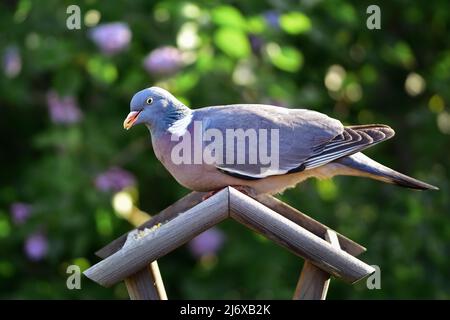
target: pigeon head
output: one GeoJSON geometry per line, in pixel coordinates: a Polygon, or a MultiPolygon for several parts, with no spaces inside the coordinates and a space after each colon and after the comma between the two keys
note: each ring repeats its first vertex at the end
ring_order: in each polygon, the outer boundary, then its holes
{"type": "Polygon", "coordinates": [[[142,90],[136,93],[131,100],[130,105],[130,111],[123,124],[124,128],[128,130],[135,125],[140,124],[145,124],[152,132],[157,131],[164,131],[171,127],[175,122],[184,118],[190,114],[191,110],[183,104],[167,91],[158,87],[151,87],[142,90]]]}

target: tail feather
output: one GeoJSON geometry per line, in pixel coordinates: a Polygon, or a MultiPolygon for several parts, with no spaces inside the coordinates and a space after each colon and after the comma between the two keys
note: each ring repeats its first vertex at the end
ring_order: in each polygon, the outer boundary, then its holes
{"type": "Polygon", "coordinates": [[[383,165],[371,159],[362,153],[360,152],[349,156],[335,160],[335,162],[345,166],[347,169],[347,175],[364,176],[385,182],[408,188],[422,190],[440,190],[435,186],[431,185],[398,172],[383,165]]]}

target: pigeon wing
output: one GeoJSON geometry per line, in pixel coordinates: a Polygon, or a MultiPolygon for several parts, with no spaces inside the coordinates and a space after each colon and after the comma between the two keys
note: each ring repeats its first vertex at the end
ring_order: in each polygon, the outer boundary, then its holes
{"type": "Polygon", "coordinates": [[[323,155],[324,150],[329,143],[346,137],[343,125],[338,121],[318,112],[304,109],[293,109],[264,105],[229,105],[203,108],[195,111],[194,120],[202,120],[203,130],[212,129],[218,129],[224,138],[222,157],[215,164],[218,169],[230,175],[245,179],[258,179],[273,175],[277,175],[301,171],[307,168],[308,160],[315,165],[316,156],[323,155]],[[266,154],[273,160],[271,165],[261,160],[261,148],[251,148],[248,142],[249,136],[246,136],[245,145],[245,150],[237,149],[235,141],[228,143],[230,132],[237,133],[236,129],[249,135],[251,131],[256,132],[259,143],[264,131],[266,132],[267,150],[266,154]],[[237,153],[245,152],[245,163],[239,163],[237,153]],[[233,159],[229,159],[229,154],[233,154],[233,159]],[[256,158],[256,163],[249,161],[256,158]]]}

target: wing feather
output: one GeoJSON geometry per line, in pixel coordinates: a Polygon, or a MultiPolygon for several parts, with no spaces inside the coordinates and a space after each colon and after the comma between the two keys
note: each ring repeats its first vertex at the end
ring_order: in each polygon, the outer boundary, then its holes
{"type": "Polygon", "coordinates": [[[343,139],[340,136],[334,139],[328,144],[324,148],[321,153],[312,156],[304,162],[305,169],[310,169],[318,167],[335,160],[361,151],[367,148],[390,138],[396,133],[389,127],[384,125],[368,125],[366,126],[358,126],[346,127],[344,131],[348,135],[341,135],[347,137],[343,139]]]}
{"type": "MultiPolygon", "coordinates": [[[[243,179],[261,179],[269,176],[297,172],[318,167],[342,157],[356,153],[370,146],[385,140],[393,136],[395,132],[387,126],[381,125],[373,125],[344,127],[339,121],[318,112],[304,109],[290,109],[265,105],[230,105],[226,106],[209,107],[195,110],[194,120],[200,120],[205,124],[204,129],[214,128],[220,130],[225,137],[227,129],[275,129],[279,130],[279,166],[268,170],[262,163],[250,164],[243,164],[227,163],[224,159],[215,165],[217,169],[227,174],[243,179]]],[[[247,149],[246,159],[249,159],[249,150],[247,149]]],[[[223,156],[227,153],[224,148],[223,156]]],[[[270,137],[267,142],[270,146],[270,137]]]]}

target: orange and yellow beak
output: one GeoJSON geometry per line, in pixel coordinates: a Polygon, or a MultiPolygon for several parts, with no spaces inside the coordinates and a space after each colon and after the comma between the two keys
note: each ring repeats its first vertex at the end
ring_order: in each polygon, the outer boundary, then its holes
{"type": "Polygon", "coordinates": [[[128,115],[124,121],[123,125],[124,129],[128,130],[129,129],[132,127],[138,118],[139,115],[141,111],[131,111],[128,115]]]}

